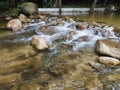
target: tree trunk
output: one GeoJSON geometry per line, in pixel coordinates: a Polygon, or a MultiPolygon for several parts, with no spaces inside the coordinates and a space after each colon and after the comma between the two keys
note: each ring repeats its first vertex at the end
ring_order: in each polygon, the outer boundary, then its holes
{"type": "Polygon", "coordinates": [[[107,0],[105,0],[104,5],[105,6],[107,2],[107,0]]]}
{"type": "Polygon", "coordinates": [[[93,13],[94,11],[94,9],[97,3],[97,0],[94,0],[92,5],[90,9],[90,12],[93,13]]]}
{"type": "Polygon", "coordinates": [[[61,0],[55,0],[54,7],[59,8],[61,5],[61,0]]]}
{"type": "Polygon", "coordinates": [[[55,0],[54,6],[55,8],[59,8],[59,15],[61,15],[61,4],[62,4],[61,0],[55,0]]]}
{"type": "Polygon", "coordinates": [[[59,0],[59,15],[61,15],[61,0],[59,0]]]}

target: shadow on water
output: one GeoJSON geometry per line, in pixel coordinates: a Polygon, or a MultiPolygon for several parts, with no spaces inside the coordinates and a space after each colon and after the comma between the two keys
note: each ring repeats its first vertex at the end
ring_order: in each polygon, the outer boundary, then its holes
{"type": "Polygon", "coordinates": [[[33,36],[35,33],[33,29],[29,29],[29,30],[21,32],[16,32],[18,33],[14,32],[10,31],[11,30],[6,31],[0,30],[0,35],[1,33],[0,38],[0,48],[9,48],[7,49],[15,48],[19,48],[17,47],[22,46],[28,44],[28,42],[31,36],[33,36]]]}

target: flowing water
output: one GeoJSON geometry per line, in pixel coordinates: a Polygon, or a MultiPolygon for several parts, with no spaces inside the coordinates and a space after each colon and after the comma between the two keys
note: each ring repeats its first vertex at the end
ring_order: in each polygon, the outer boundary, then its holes
{"type": "Polygon", "coordinates": [[[55,16],[51,17],[47,16],[43,17],[48,19],[47,20],[39,19],[38,22],[30,23],[25,25],[23,31],[13,32],[9,31],[11,30],[2,31],[5,30],[5,24],[1,21],[0,46],[0,50],[1,48],[0,55],[0,90],[56,90],[119,90],[120,84],[120,77],[119,66],[115,68],[105,68],[101,71],[97,71],[92,68],[88,63],[95,62],[98,56],[94,51],[94,47],[96,40],[101,39],[110,39],[115,40],[119,42],[120,40],[119,36],[116,36],[113,31],[115,26],[119,26],[120,22],[120,15],[112,14],[100,14],[99,13],[92,15],[87,14],[78,16],[72,16],[72,18],[66,17],[60,18],[55,16]],[[38,37],[43,39],[47,41],[50,46],[49,50],[41,51],[35,51],[32,47],[29,42],[34,34],[38,36],[38,37]]]}
{"type": "Polygon", "coordinates": [[[87,14],[89,13],[85,14],[81,14],[76,16],[75,15],[71,17],[79,18],[78,17],[82,20],[89,21],[103,22],[104,22],[108,24],[108,25],[119,26],[120,26],[120,14],[112,13],[96,12],[98,13],[92,14],[87,14]]]}

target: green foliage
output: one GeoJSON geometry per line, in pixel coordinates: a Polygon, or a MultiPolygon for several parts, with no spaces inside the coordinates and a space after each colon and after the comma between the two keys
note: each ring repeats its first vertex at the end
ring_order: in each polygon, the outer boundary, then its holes
{"type": "Polygon", "coordinates": [[[52,0],[45,0],[44,5],[44,7],[52,7],[53,3],[52,0]]]}
{"type": "Polygon", "coordinates": [[[28,2],[28,0],[0,0],[0,12],[4,12],[9,10],[13,8],[17,8],[15,9],[19,11],[17,12],[21,12],[21,3],[26,2],[28,2]]]}
{"type": "Polygon", "coordinates": [[[10,6],[9,2],[2,1],[1,3],[0,1],[0,10],[2,11],[7,10],[10,6]]]}
{"type": "Polygon", "coordinates": [[[19,4],[17,6],[17,10],[20,14],[22,11],[22,6],[23,5],[19,4]]]}

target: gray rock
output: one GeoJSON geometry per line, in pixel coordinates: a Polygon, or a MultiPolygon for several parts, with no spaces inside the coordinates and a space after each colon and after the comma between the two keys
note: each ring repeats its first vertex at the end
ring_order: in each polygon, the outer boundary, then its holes
{"type": "Polygon", "coordinates": [[[38,13],[38,7],[35,3],[29,2],[27,3],[23,3],[22,6],[23,12],[27,14],[32,15],[38,13]]]}
{"type": "Polygon", "coordinates": [[[99,62],[109,67],[114,67],[120,64],[120,61],[118,59],[110,57],[102,56],[98,58],[99,62]]]}
{"type": "Polygon", "coordinates": [[[99,40],[96,42],[96,46],[95,49],[97,53],[104,55],[110,56],[115,58],[120,59],[120,44],[116,42],[107,40],[99,40]]]}

